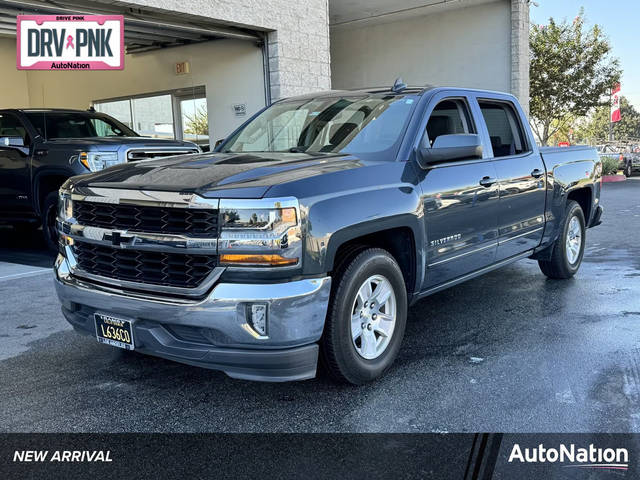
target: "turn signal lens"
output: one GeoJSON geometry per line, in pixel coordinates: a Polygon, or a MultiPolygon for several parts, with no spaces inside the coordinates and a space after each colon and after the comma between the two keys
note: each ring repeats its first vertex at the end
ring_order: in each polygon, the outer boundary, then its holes
{"type": "Polygon", "coordinates": [[[81,152],[79,156],[79,159],[82,164],[83,165],[89,170],[91,171],[91,168],[88,161],[88,156],[86,152],[81,152]]]}
{"type": "Polygon", "coordinates": [[[284,266],[297,264],[299,258],[286,258],[279,255],[255,255],[233,254],[224,254],[220,256],[220,263],[230,265],[245,265],[268,266],[284,266]]]}

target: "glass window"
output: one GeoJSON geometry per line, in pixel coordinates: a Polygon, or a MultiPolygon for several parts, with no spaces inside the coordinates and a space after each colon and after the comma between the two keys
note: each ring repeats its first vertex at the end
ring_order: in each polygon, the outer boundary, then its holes
{"type": "Polygon", "coordinates": [[[34,126],[44,138],[50,139],[59,138],[87,138],[121,136],[137,136],[134,132],[124,125],[105,115],[86,112],[37,112],[33,111],[24,113],[34,126]]]}
{"type": "Polygon", "coordinates": [[[158,138],[175,139],[173,116],[172,99],[170,94],[156,96],[150,97],[134,98],[132,101],[132,107],[135,124],[134,128],[140,135],[158,138]]]}
{"type": "Polygon", "coordinates": [[[0,114],[0,137],[18,137],[22,138],[24,146],[28,144],[28,134],[25,128],[22,123],[15,115],[9,114],[0,114]]]}
{"type": "Polygon", "coordinates": [[[208,150],[209,144],[207,105],[205,88],[201,86],[153,94],[147,94],[114,100],[105,100],[95,101],[93,105],[96,111],[108,114],[142,135],[150,137],[185,140],[198,144],[204,151],[208,150]],[[174,125],[174,120],[179,123],[174,125]]]}
{"type": "Polygon", "coordinates": [[[209,144],[209,133],[207,105],[206,97],[196,98],[180,99],[181,124],[183,136],[183,140],[190,141],[202,146],[209,144]]]}
{"type": "Polygon", "coordinates": [[[398,146],[417,98],[411,95],[373,95],[367,96],[335,98],[337,97],[287,101],[277,103],[263,112],[229,140],[224,149],[227,152],[338,152],[360,154],[373,153],[380,154],[398,146]]]}
{"type": "Polygon", "coordinates": [[[98,111],[106,114],[118,120],[130,128],[133,128],[133,124],[131,114],[131,109],[130,100],[116,100],[118,101],[100,102],[94,104],[94,108],[98,111]]]}
{"type": "Polygon", "coordinates": [[[474,133],[467,107],[461,100],[444,100],[437,105],[432,112],[427,124],[426,129],[431,147],[438,136],[452,134],[457,134],[474,133]]]}
{"type": "Polygon", "coordinates": [[[528,150],[527,148],[519,121],[512,105],[506,102],[479,101],[480,108],[488,130],[493,151],[494,157],[501,157],[520,154],[528,150]]]}

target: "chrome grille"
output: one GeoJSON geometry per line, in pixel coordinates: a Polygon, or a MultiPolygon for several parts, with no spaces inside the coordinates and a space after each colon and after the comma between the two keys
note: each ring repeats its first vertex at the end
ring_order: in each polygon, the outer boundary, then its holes
{"type": "Polygon", "coordinates": [[[218,232],[218,210],[208,209],[172,208],[122,204],[112,204],[96,202],[74,201],[73,206],[73,214],[79,225],[98,227],[117,230],[125,230],[149,233],[162,233],[195,236],[216,237],[218,232]]]}
{"type": "Polygon", "coordinates": [[[89,274],[117,280],[157,285],[186,288],[194,288],[201,284],[217,265],[217,255],[201,255],[122,249],[80,241],[76,241],[73,248],[78,266],[81,270],[89,274]]]}
{"type": "Polygon", "coordinates": [[[133,162],[143,160],[172,156],[178,155],[200,153],[195,147],[191,149],[177,150],[129,150],[127,153],[127,162],[133,162]]]}

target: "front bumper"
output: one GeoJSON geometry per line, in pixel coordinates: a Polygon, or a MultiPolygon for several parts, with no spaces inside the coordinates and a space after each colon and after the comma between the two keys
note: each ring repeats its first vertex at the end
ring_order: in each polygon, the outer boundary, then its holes
{"type": "Polygon", "coordinates": [[[55,264],[56,277],[55,286],[66,318],[77,331],[95,336],[94,313],[102,313],[132,321],[135,349],[144,353],[192,365],[219,370],[234,378],[268,381],[284,381],[308,379],[315,377],[318,355],[318,341],[322,333],[329,299],[331,281],[330,277],[316,278],[276,284],[244,284],[218,283],[204,299],[196,301],[146,296],[92,283],[73,276],[66,258],[59,254],[55,264]],[[262,336],[253,329],[247,319],[247,304],[262,303],[267,305],[268,325],[267,335],[262,336]]]}

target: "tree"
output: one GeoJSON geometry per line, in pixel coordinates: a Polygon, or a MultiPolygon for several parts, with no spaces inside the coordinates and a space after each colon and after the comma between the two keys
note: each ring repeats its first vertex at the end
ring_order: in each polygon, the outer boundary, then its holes
{"type": "Polygon", "coordinates": [[[530,32],[530,110],[532,127],[541,145],[547,145],[550,138],[577,117],[585,116],[595,108],[607,104],[610,90],[620,78],[621,73],[618,59],[610,56],[611,46],[598,25],[586,29],[583,10],[570,25],[566,20],[559,24],[551,17],[548,25],[543,26],[533,25],[530,32]]]}
{"type": "Polygon", "coordinates": [[[187,120],[186,124],[185,133],[189,134],[202,135],[208,135],[208,116],[207,112],[206,107],[202,106],[192,115],[185,115],[187,120]]]}
{"type": "MultiPolygon", "coordinates": [[[[576,133],[576,137],[589,143],[598,143],[608,140],[609,136],[610,112],[609,106],[601,106],[596,109],[592,116],[586,119],[582,125],[577,128],[576,133]]],[[[613,135],[616,140],[636,139],[640,137],[640,114],[628,100],[624,96],[620,98],[621,120],[613,124],[613,135]]]]}

